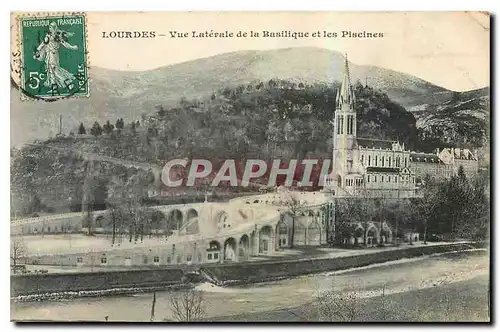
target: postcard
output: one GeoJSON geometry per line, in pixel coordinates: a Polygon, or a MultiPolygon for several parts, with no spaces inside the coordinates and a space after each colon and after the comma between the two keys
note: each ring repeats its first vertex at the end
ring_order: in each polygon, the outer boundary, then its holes
{"type": "Polygon", "coordinates": [[[11,320],[17,322],[343,322],[490,322],[490,14],[479,12],[74,12],[11,12],[10,166],[11,170],[10,235],[11,320]]]}

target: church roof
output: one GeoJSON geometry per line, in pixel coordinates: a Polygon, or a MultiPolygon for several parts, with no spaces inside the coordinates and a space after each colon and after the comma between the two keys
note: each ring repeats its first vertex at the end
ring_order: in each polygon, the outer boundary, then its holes
{"type": "Polygon", "coordinates": [[[416,152],[412,152],[410,155],[410,161],[417,162],[419,162],[440,163],[441,161],[439,157],[435,154],[429,153],[416,152]]]}
{"type": "Polygon", "coordinates": [[[395,141],[387,140],[374,139],[364,138],[357,138],[356,143],[361,147],[367,148],[371,148],[392,149],[394,143],[396,143],[395,141]]]}
{"type": "Polygon", "coordinates": [[[399,169],[398,168],[382,167],[367,167],[366,170],[369,173],[399,173],[399,169]]]}

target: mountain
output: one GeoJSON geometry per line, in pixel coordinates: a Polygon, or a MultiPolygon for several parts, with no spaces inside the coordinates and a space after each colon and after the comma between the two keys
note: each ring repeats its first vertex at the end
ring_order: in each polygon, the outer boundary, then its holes
{"type": "MultiPolygon", "coordinates": [[[[87,98],[70,99],[47,103],[21,101],[19,90],[11,88],[11,146],[56,135],[58,126],[59,116],[63,114],[63,132],[76,131],[77,125],[82,121],[87,127],[96,120],[102,123],[107,120],[114,123],[117,118],[123,118],[127,121],[137,120],[143,114],[153,113],[157,105],[168,107],[175,105],[183,97],[187,99],[205,97],[224,87],[277,78],[308,83],[338,81],[341,77],[345,58],[339,53],[319,48],[306,47],[259,51],[242,51],[223,54],[141,72],[117,71],[94,67],[89,70],[91,96],[87,98]]],[[[421,104],[442,102],[450,98],[452,92],[413,76],[372,66],[359,66],[350,63],[351,77],[362,82],[367,78],[370,86],[387,93],[391,99],[407,108],[421,104]]]]}
{"type": "Polygon", "coordinates": [[[489,139],[490,103],[489,88],[484,88],[465,92],[453,92],[451,98],[445,102],[425,104],[415,107],[409,109],[416,118],[422,144],[436,147],[441,146],[460,146],[473,148],[488,145],[489,139]]]}

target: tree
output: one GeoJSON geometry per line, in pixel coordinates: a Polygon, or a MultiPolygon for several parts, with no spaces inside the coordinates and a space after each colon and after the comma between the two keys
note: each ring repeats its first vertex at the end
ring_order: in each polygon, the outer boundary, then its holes
{"type": "Polygon", "coordinates": [[[136,128],[138,125],[139,124],[135,122],[131,122],[129,126],[130,130],[131,133],[134,134],[136,133],[136,128]]]}
{"type": "Polygon", "coordinates": [[[93,235],[93,212],[95,207],[97,203],[101,204],[105,202],[107,193],[106,183],[104,178],[100,177],[99,172],[92,172],[92,165],[89,165],[91,168],[88,175],[85,177],[83,185],[82,211],[86,211],[86,221],[88,229],[88,235],[93,235]]]}
{"type": "Polygon", "coordinates": [[[131,194],[127,184],[117,177],[113,177],[110,183],[107,196],[107,203],[109,210],[108,214],[112,229],[113,236],[112,241],[115,242],[117,230],[121,239],[124,227],[128,228],[129,232],[129,242],[131,242],[135,229],[133,226],[133,222],[135,213],[135,203],[131,196],[131,194]]]}
{"type": "Polygon", "coordinates": [[[486,238],[489,230],[490,220],[490,201],[487,192],[488,188],[487,179],[483,179],[477,176],[471,180],[471,184],[467,196],[468,197],[467,210],[468,214],[466,219],[468,222],[461,225],[459,231],[462,236],[474,239],[475,240],[486,238]]]}
{"type": "MultiPolygon", "coordinates": [[[[336,243],[344,243],[344,240],[348,240],[353,234],[353,228],[351,223],[354,221],[358,221],[360,212],[359,208],[359,204],[357,204],[357,200],[351,198],[347,199],[338,199],[336,202],[336,214],[335,221],[336,225],[335,230],[336,230],[334,235],[336,243]]],[[[357,236],[354,240],[357,241],[357,236]]]]}
{"type": "Polygon", "coordinates": [[[113,204],[108,203],[108,217],[111,223],[112,233],[112,245],[114,245],[116,241],[117,233],[118,231],[121,235],[122,227],[122,223],[126,218],[125,214],[123,210],[119,205],[113,204]]]}
{"type": "MultiPolygon", "coordinates": [[[[116,177],[112,179],[107,194],[107,202],[109,209],[109,214],[111,223],[114,230],[120,230],[124,226],[128,227],[129,242],[140,240],[142,241],[146,231],[150,232],[151,226],[152,213],[150,208],[145,203],[148,197],[148,190],[152,180],[151,174],[144,172],[139,172],[131,176],[126,182],[116,177]]],[[[158,218],[157,214],[155,217],[158,218]]]]}
{"type": "Polygon", "coordinates": [[[288,209],[288,211],[290,214],[292,218],[292,227],[291,231],[290,248],[294,248],[295,228],[296,219],[303,210],[304,208],[304,204],[299,201],[293,194],[294,193],[289,193],[287,200],[285,201],[285,205],[288,209]]]}
{"type": "Polygon", "coordinates": [[[90,131],[91,134],[96,137],[102,135],[102,128],[98,122],[96,120],[93,125],[90,131]]]}
{"type": "Polygon", "coordinates": [[[115,126],[117,130],[121,130],[124,129],[124,122],[123,118],[121,118],[116,121],[115,126]]]}
{"type": "MultiPolygon", "coordinates": [[[[394,230],[394,240],[396,245],[399,245],[399,238],[402,234],[399,232],[401,228],[406,231],[415,231],[416,225],[414,213],[414,204],[412,204],[410,200],[406,199],[402,199],[397,202],[393,207],[395,227],[394,230]]],[[[410,235],[410,244],[412,244],[413,239],[410,235]]]]}
{"type": "Polygon", "coordinates": [[[439,188],[435,182],[431,180],[428,176],[422,188],[422,195],[414,200],[413,210],[414,214],[417,218],[423,222],[424,240],[424,244],[427,244],[427,240],[428,224],[430,219],[431,219],[436,208],[442,202],[442,198],[439,191],[439,188]]]}
{"type": "Polygon", "coordinates": [[[359,192],[359,198],[355,200],[358,207],[359,213],[357,214],[358,218],[358,222],[362,223],[363,229],[363,243],[366,247],[367,243],[367,239],[369,223],[371,222],[375,209],[376,202],[374,198],[369,197],[368,192],[361,189],[359,192]]]}
{"type": "Polygon", "coordinates": [[[451,222],[448,230],[452,239],[457,235],[457,230],[462,224],[467,223],[467,212],[469,205],[469,195],[471,191],[470,184],[465,174],[463,167],[460,166],[456,175],[454,175],[448,180],[441,184],[440,189],[444,198],[441,208],[444,216],[448,222],[451,217],[451,222]]]}
{"type": "Polygon", "coordinates": [[[155,235],[158,236],[159,234],[159,230],[163,227],[161,226],[165,226],[165,234],[169,235],[170,230],[169,225],[165,225],[166,219],[166,217],[164,213],[158,210],[153,210],[152,212],[151,210],[150,218],[151,222],[150,224],[151,228],[155,230],[155,235]]]}
{"type": "Polygon", "coordinates": [[[355,225],[359,224],[362,225],[363,231],[363,244],[367,246],[367,231],[369,224],[372,220],[372,216],[375,209],[375,199],[368,196],[368,192],[359,190],[359,197],[354,198],[352,197],[337,200],[336,218],[336,224],[338,224],[335,235],[338,240],[342,241],[349,237],[354,236],[356,246],[358,243],[358,236],[355,235],[356,229],[360,229],[355,225]]]}
{"type": "Polygon", "coordinates": [[[115,126],[111,124],[109,120],[104,124],[104,125],[102,129],[103,129],[104,133],[109,134],[113,131],[114,127],[115,126]]]}
{"type": "Polygon", "coordinates": [[[25,215],[31,214],[38,211],[41,207],[41,202],[39,198],[39,173],[46,159],[34,148],[30,147],[25,147],[17,152],[11,159],[10,170],[11,168],[11,211],[16,215],[19,213],[25,215]]]}
{"type": "Polygon", "coordinates": [[[185,291],[181,291],[172,293],[169,300],[173,318],[175,321],[184,322],[188,322],[197,321],[203,318],[205,311],[203,305],[203,297],[201,292],[192,289],[185,291]]]}
{"type": "Polygon", "coordinates": [[[16,272],[16,267],[17,267],[20,260],[25,257],[27,253],[27,249],[24,242],[22,237],[20,236],[16,236],[12,238],[11,239],[11,244],[10,253],[11,265],[13,268],[15,274],[16,272]]]}
{"type": "Polygon", "coordinates": [[[78,134],[82,135],[86,134],[86,130],[83,124],[84,123],[81,123],[78,129],[78,134]]]}
{"type": "Polygon", "coordinates": [[[453,238],[457,237],[470,239],[475,238],[481,233],[485,236],[489,222],[489,200],[486,194],[487,190],[486,181],[477,175],[469,178],[466,177],[462,167],[460,167],[456,176],[454,176],[441,186],[444,199],[439,211],[442,215],[441,219],[451,221],[449,225],[451,237],[453,238]]]}
{"type": "Polygon", "coordinates": [[[152,174],[144,172],[140,172],[130,177],[126,186],[129,191],[129,196],[131,200],[133,211],[135,234],[135,241],[139,240],[139,236],[141,241],[143,241],[146,222],[150,222],[149,217],[150,211],[149,207],[144,204],[144,201],[147,200],[149,187],[152,181],[152,174]]]}

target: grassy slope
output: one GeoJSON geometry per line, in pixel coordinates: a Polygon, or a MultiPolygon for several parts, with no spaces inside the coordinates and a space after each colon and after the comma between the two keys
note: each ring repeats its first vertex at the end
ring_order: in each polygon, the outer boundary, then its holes
{"type": "MultiPolygon", "coordinates": [[[[461,282],[426,289],[370,298],[363,300],[361,304],[362,308],[358,321],[385,321],[442,322],[489,322],[488,307],[488,277],[484,276],[461,282]],[[385,306],[385,311],[380,309],[385,306]]],[[[301,307],[251,314],[230,316],[211,319],[211,321],[227,321],[266,322],[293,322],[304,321],[304,314],[308,309],[306,305],[301,307]]]]}

